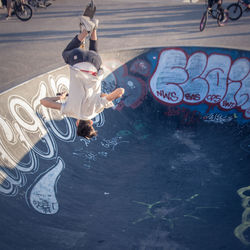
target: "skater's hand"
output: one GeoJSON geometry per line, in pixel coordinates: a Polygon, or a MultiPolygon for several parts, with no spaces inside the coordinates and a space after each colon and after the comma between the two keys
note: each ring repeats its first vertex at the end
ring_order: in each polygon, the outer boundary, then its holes
{"type": "Polygon", "coordinates": [[[78,39],[80,42],[84,42],[84,41],[88,34],[87,30],[83,29],[79,35],[78,33],[78,39]]]}
{"type": "Polygon", "coordinates": [[[118,88],[116,89],[111,93],[106,96],[106,98],[108,101],[112,101],[121,97],[123,97],[121,96],[125,93],[125,89],[123,88],[118,88]]]}
{"type": "Polygon", "coordinates": [[[68,93],[67,92],[63,92],[60,96],[60,100],[65,100],[68,95],[68,93]]]}
{"type": "Polygon", "coordinates": [[[103,93],[102,92],[100,96],[103,97],[105,97],[109,94],[103,93]]]}

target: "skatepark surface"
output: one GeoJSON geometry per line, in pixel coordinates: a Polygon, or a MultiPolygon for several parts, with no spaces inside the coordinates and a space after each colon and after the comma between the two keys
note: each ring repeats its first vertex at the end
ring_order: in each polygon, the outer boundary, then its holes
{"type": "Polygon", "coordinates": [[[162,1],[151,2],[145,1],[97,1],[97,15],[100,20],[99,45],[105,71],[105,77],[102,83],[103,92],[108,93],[118,87],[125,87],[125,95],[114,103],[114,108],[106,110],[93,120],[99,136],[90,140],[76,136],[75,119],[63,117],[56,111],[46,109],[40,105],[40,99],[69,88],[69,69],[62,61],[61,52],[77,31],[77,17],[88,2],[56,0],[47,10],[38,10],[29,22],[21,23],[14,17],[9,21],[2,20],[0,24],[2,40],[0,44],[1,60],[0,159],[0,249],[8,250],[37,249],[128,250],[241,250],[250,249],[249,201],[250,197],[250,88],[249,13],[244,14],[241,19],[219,29],[213,19],[209,20],[208,26],[203,33],[198,31],[200,15],[204,7],[204,2],[162,1]]]}

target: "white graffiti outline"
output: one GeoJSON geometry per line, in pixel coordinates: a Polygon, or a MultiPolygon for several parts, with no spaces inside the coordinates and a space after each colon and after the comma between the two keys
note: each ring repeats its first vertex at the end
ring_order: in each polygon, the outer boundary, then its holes
{"type": "MultiPolygon", "coordinates": [[[[0,169],[0,194],[15,196],[17,193],[19,187],[23,187],[26,183],[26,174],[36,172],[39,167],[38,157],[46,159],[52,159],[57,157],[58,151],[57,144],[54,139],[54,136],[64,141],[75,141],[75,128],[73,120],[65,117],[66,129],[65,133],[59,129],[53,119],[63,119],[59,112],[53,112],[46,110],[42,110],[40,103],[40,99],[47,94],[49,90],[46,86],[50,86],[54,92],[60,91],[62,88],[67,89],[68,79],[63,74],[55,78],[50,73],[48,76],[49,83],[42,81],[38,84],[39,86],[38,90],[30,102],[18,95],[12,95],[8,97],[7,106],[9,112],[13,118],[11,123],[5,118],[0,115],[0,125],[1,131],[0,148],[1,152],[0,157],[1,164],[0,169]],[[15,157],[15,154],[17,146],[22,150],[25,155],[25,162],[15,157]],[[41,145],[45,145],[45,150],[36,145],[39,140],[41,145]],[[13,148],[12,153],[10,148],[13,148]],[[41,118],[45,118],[45,121],[41,118]]],[[[20,159],[20,149],[19,151],[19,157],[20,159]]]]}
{"type": "Polygon", "coordinates": [[[183,103],[191,105],[197,105],[204,102],[210,106],[217,106],[222,110],[226,111],[236,108],[242,113],[246,119],[250,119],[250,59],[242,57],[232,61],[231,57],[225,54],[213,53],[208,56],[205,52],[197,51],[190,55],[180,48],[163,49],[160,53],[156,68],[150,80],[150,90],[153,96],[161,103],[169,105],[174,105],[183,103]]]}
{"type": "Polygon", "coordinates": [[[33,108],[22,98],[14,95],[9,97],[9,106],[10,112],[16,122],[13,124],[18,132],[25,140],[29,149],[36,152],[40,156],[43,158],[50,159],[56,156],[57,150],[57,145],[54,140],[52,136],[48,133],[40,119],[37,116],[33,108]],[[30,138],[27,133],[32,133],[30,134],[39,133],[39,137],[42,142],[46,143],[47,148],[47,152],[40,150],[30,138]],[[27,121],[20,113],[19,110],[21,108],[26,111],[27,114],[33,119],[32,122],[27,121]]]}
{"type": "Polygon", "coordinates": [[[59,205],[57,199],[56,200],[57,187],[57,183],[62,171],[65,167],[65,164],[61,157],[58,157],[56,163],[44,173],[40,174],[36,179],[33,184],[29,187],[26,193],[26,201],[28,205],[33,207],[37,212],[44,214],[53,214],[57,213],[59,209],[59,205]]]}

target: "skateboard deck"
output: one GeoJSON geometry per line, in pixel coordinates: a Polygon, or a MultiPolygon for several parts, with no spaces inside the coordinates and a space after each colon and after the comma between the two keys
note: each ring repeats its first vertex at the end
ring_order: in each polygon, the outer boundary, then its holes
{"type": "Polygon", "coordinates": [[[93,1],[94,0],[91,0],[91,1],[86,7],[84,11],[83,16],[87,16],[90,17],[91,20],[94,16],[96,11],[96,7],[93,1]]]}

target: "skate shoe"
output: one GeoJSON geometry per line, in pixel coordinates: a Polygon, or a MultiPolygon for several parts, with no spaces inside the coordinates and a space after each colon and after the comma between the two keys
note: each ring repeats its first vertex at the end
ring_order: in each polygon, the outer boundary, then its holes
{"type": "Polygon", "coordinates": [[[91,20],[95,25],[94,29],[97,30],[99,24],[99,20],[97,19],[93,19],[91,20]]]}
{"type": "Polygon", "coordinates": [[[89,17],[85,16],[81,16],[80,19],[80,27],[81,33],[84,29],[85,30],[89,33],[93,33],[92,32],[95,27],[95,23],[91,21],[89,17]]]}

